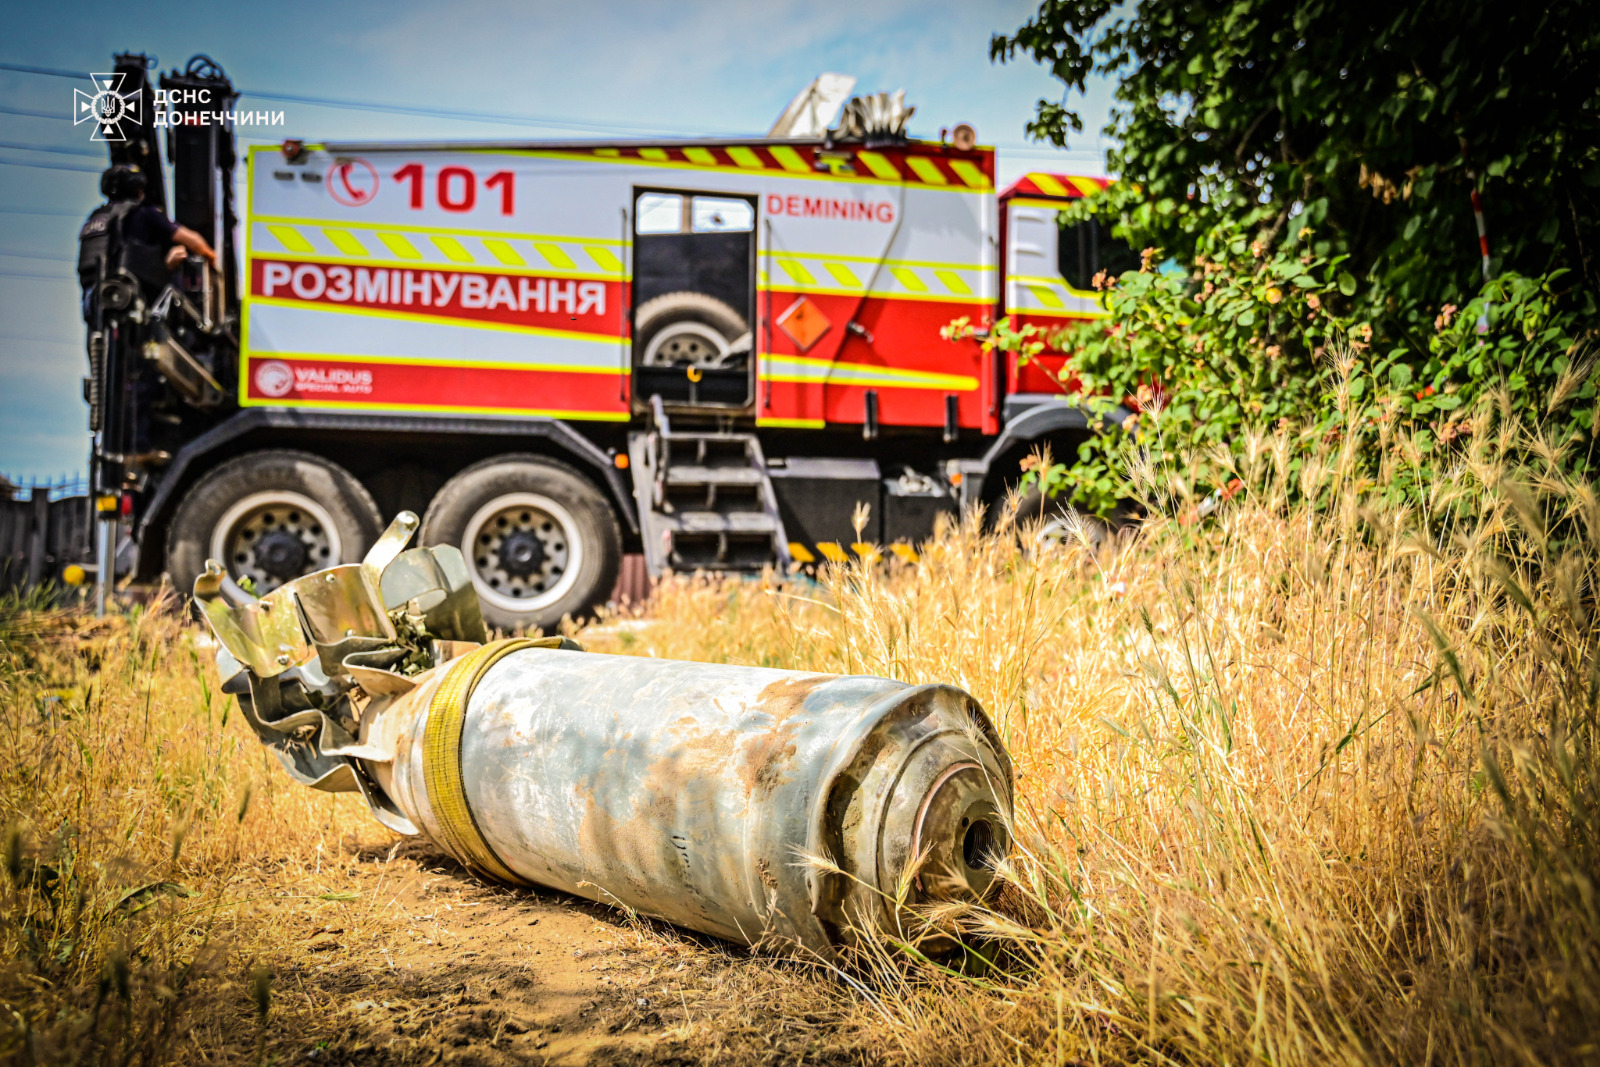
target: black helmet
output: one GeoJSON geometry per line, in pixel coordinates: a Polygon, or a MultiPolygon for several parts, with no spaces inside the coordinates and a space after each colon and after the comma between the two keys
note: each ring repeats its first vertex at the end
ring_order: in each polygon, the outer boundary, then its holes
{"type": "Polygon", "coordinates": [[[137,166],[126,164],[117,164],[103,172],[100,183],[100,190],[110,201],[123,201],[135,199],[146,189],[147,179],[137,166]]]}

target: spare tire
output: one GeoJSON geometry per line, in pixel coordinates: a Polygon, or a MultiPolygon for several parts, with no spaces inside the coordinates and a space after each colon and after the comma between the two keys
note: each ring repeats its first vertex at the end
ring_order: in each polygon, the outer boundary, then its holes
{"type": "Polygon", "coordinates": [[[634,330],[643,364],[649,366],[693,366],[708,367],[727,366],[733,359],[750,351],[749,327],[743,316],[726,303],[703,293],[684,291],[661,295],[645,302],[636,309],[634,330]]]}

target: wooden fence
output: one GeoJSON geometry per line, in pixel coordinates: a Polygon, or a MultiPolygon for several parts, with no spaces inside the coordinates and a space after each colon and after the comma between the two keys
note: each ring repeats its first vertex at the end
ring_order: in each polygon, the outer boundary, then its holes
{"type": "Polygon", "coordinates": [[[92,502],[82,479],[35,480],[18,484],[0,477],[0,592],[10,592],[62,581],[64,568],[75,563],[92,572],[93,552],[93,525],[92,502]]]}

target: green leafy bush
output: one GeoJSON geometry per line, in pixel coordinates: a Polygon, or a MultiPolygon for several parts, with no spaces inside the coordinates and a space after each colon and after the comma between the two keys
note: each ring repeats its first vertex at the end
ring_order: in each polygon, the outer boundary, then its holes
{"type": "MultiPolygon", "coordinates": [[[[1532,276],[1567,267],[1573,283],[1600,292],[1600,76],[1600,5],[1577,0],[1510,6],[1482,0],[1428,0],[1388,5],[1230,0],[1201,5],[1177,0],[1146,0],[1133,6],[1106,0],[1044,0],[1022,27],[991,40],[991,56],[1002,61],[1031,57],[1076,93],[1101,76],[1115,81],[1106,169],[1139,188],[1139,204],[1124,217],[1136,241],[1190,262],[1215,228],[1261,211],[1269,246],[1309,225],[1331,255],[1348,254],[1354,305],[1390,346],[1409,345],[1414,359],[1426,354],[1432,320],[1446,301],[1459,303],[1481,279],[1474,201],[1484,209],[1496,276],[1514,271],[1532,276]]],[[[1083,125],[1066,94],[1039,101],[1029,133],[1063,147],[1083,125]]]]}
{"type": "MultiPolygon", "coordinates": [[[[1195,471],[1198,491],[1226,490],[1247,427],[1272,426],[1296,439],[1298,452],[1309,454],[1357,429],[1378,429],[1372,448],[1405,448],[1417,454],[1383,487],[1386,496],[1403,501],[1450,466],[1468,436],[1507,418],[1538,430],[1565,470],[1578,475],[1591,472],[1600,411],[1588,341],[1596,321],[1595,298],[1585,289],[1564,287],[1562,271],[1536,279],[1510,274],[1490,282],[1467,306],[1441,308],[1421,359],[1410,346],[1380,346],[1370,323],[1353,319],[1351,309],[1362,305],[1342,256],[1324,254],[1308,225],[1275,246],[1256,237],[1263,217],[1258,213],[1203,236],[1192,269],[1154,266],[1158,251],[1146,249],[1143,269],[1096,281],[1110,318],[1050,333],[998,322],[985,341],[1027,363],[1046,347],[1073,352],[1073,370],[1084,386],[1076,401],[1101,416],[1123,406],[1135,413],[1121,421],[1124,432],[1088,439],[1075,457],[1058,457],[1027,472],[1024,481],[1087,511],[1105,515],[1134,494],[1122,449],[1129,444],[1149,461],[1180,454],[1213,458],[1195,471]]],[[[1376,473],[1379,456],[1363,460],[1376,473]]]]}
{"type": "Polygon", "coordinates": [[[1557,271],[1536,279],[1513,274],[1490,281],[1472,301],[1459,310],[1447,305],[1436,320],[1428,361],[1414,374],[1404,363],[1394,362],[1388,370],[1403,414],[1415,423],[1425,424],[1440,446],[1448,446],[1462,431],[1472,408],[1490,387],[1504,384],[1521,416],[1531,425],[1541,425],[1548,443],[1562,454],[1564,469],[1582,474],[1593,473],[1597,415],[1594,355],[1591,349],[1597,310],[1593,292],[1566,287],[1567,271],[1557,271]]]}

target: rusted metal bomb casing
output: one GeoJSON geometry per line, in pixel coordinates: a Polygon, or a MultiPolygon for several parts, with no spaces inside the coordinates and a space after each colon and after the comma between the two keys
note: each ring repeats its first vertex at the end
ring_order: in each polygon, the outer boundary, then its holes
{"type": "Polygon", "coordinates": [[[455,547],[404,548],[419,521],[409,512],[399,515],[361,562],[307,574],[257,599],[232,583],[216,560],[195,583],[195,595],[216,636],[223,691],[237,696],[244,719],[295,780],[322,791],[360,791],[377,820],[403,834],[425,834],[482,877],[569,891],[730,939],[828,955],[862,929],[904,930],[915,904],[982,897],[1011,841],[1011,764],[989,720],[971,697],[955,687],[588,653],[566,639],[489,641],[464,561],[455,547]]]}
{"type": "MultiPolygon", "coordinates": [[[[465,704],[458,757],[465,806],[482,843],[517,881],[560,889],[736,941],[793,946],[824,953],[849,940],[849,928],[903,926],[898,905],[984,895],[1009,844],[1012,786],[1010,763],[984,714],[970,696],[955,687],[534,648],[509,653],[481,675],[465,704]]],[[[461,812],[442,812],[430,760],[453,758],[428,744],[430,708],[438,706],[437,681],[424,675],[419,688],[382,713],[393,733],[393,764],[373,764],[377,782],[421,831],[482,873],[497,873],[459,841],[461,812]]]]}

